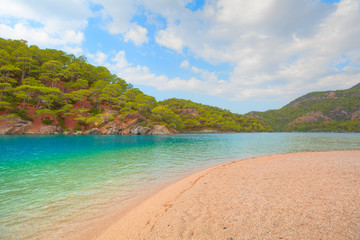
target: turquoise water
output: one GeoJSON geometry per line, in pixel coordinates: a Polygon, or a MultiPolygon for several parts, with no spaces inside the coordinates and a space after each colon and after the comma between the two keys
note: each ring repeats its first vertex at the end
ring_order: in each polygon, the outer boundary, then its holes
{"type": "Polygon", "coordinates": [[[360,133],[240,133],[238,134],[182,134],[170,136],[0,136],[0,239],[36,239],[61,238],[65,232],[82,225],[90,224],[107,214],[112,207],[120,206],[124,202],[132,199],[149,189],[207,167],[234,160],[269,154],[312,151],[349,150],[360,150],[360,133]]]}

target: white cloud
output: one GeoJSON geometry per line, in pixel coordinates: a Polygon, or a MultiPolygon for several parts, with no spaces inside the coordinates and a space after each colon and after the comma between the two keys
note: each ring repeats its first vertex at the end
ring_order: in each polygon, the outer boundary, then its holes
{"type": "Polygon", "coordinates": [[[1,0],[0,17],[2,23],[0,26],[0,37],[18,39],[25,39],[31,44],[37,44],[41,46],[50,46],[71,44],[78,45],[84,40],[84,35],[82,31],[88,24],[87,20],[92,14],[88,7],[87,1],[83,0],[80,1],[66,0],[60,2],[56,1],[50,1],[40,0],[36,1],[16,0],[1,0]]]}
{"type": "Polygon", "coordinates": [[[88,54],[89,59],[97,65],[102,65],[103,67],[106,63],[108,58],[107,54],[104,53],[100,51],[98,51],[94,54],[88,54]]]}
{"type": "Polygon", "coordinates": [[[179,37],[176,36],[174,32],[169,29],[165,30],[160,30],[157,36],[156,37],[156,42],[161,45],[181,53],[184,46],[183,40],[179,37]]]}
{"type": "Polygon", "coordinates": [[[73,55],[78,56],[80,55],[84,52],[83,49],[79,48],[81,47],[76,47],[64,46],[63,48],[63,52],[64,50],[66,53],[75,54],[73,55]]]}
{"type": "Polygon", "coordinates": [[[142,27],[138,25],[134,25],[125,33],[124,38],[125,42],[132,41],[136,44],[134,45],[141,45],[144,43],[148,42],[148,40],[147,33],[148,33],[147,29],[142,27]]]}
{"type": "Polygon", "coordinates": [[[186,68],[190,66],[190,65],[188,60],[185,60],[181,62],[180,67],[182,68],[186,68]]]}
{"type": "Polygon", "coordinates": [[[94,0],[94,2],[103,6],[103,8],[101,11],[101,15],[104,20],[104,28],[112,34],[123,34],[128,31],[129,26],[130,22],[137,10],[136,1],[130,0],[124,0],[120,1],[116,0],[94,0]]]}
{"type": "Polygon", "coordinates": [[[359,67],[353,67],[351,71],[346,68],[334,70],[331,64],[338,59],[344,56],[349,60],[349,64],[355,66],[360,64],[360,51],[357,43],[360,38],[360,2],[356,0],[343,0],[336,4],[326,4],[319,1],[273,0],[266,1],[258,0],[219,0],[207,2],[202,10],[194,12],[180,10],[175,14],[167,8],[157,8],[158,13],[167,18],[167,28],[157,32],[156,43],[181,53],[184,48],[188,48],[190,53],[210,63],[227,63],[235,67],[230,74],[230,81],[216,80],[216,74],[210,75],[210,71],[205,72],[192,66],[192,71],[200,76],[209,92],[212,87],[222,89],[217,93],[225,97],[239,100],[248,98],[281,100],[285,101],[309,91],[329,89],[339,89],[348,87],[358,82],[359,67]],[[343,81],[339,81],[341,75],[343,81]]]}

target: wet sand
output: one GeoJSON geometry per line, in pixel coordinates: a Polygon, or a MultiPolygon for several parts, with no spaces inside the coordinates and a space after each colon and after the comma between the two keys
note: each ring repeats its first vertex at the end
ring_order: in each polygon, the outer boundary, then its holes
{"type": "Polygon", "coordinates": [[[341,151],[335,152],[300,153],[266,156],[232,162],[214,167],[198,172],[175,183],[170,185],[142,202],[119,218],[96,239],[102,240],[117,239],[218,239],[230,240],[243,239],[360,239],[360,151],[341,151]]]}

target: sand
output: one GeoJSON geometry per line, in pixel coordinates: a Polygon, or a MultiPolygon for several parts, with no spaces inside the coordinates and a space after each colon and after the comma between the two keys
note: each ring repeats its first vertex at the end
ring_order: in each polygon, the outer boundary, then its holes
{"type": "Polygon", "coordinates": [[[227,240],[246,239],[360,239],[360,151],[343,151],[335,152],[299,153],[268,156],[255,158],[232,162],[201,171],[172,184],[139,204],[117,220],[105,231],[100,235],[99,240],[120,239],[221,239],[227,240]]]}

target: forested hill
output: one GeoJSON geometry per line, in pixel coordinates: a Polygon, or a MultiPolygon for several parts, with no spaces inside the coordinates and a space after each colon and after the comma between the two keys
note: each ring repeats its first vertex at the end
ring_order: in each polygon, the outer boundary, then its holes
{"type": "Polygon", "coordinates": [[[250,118],[243,115],[231,113],[230,111],[221,109],[217,107],[214,107],[197,103],[187,100],[172,98],[160,102],[160,104],[164,109],[169,109],[179,117],[184,125],[184,128],[188,131],[204,131],[204,127],[208,131],[215,130],[241,132],[264,131],[272,131],[272,129],[265,126],[255,118],[250,118]]]}
{"type": "Polygon", "coordinates": [[[326,131],[349,132],[360,132],[360,83],[349,89],[333,91],[313,92],[300,97],[278,110],[271,110],[264,112],[252,112],[247,114],[261,119],[276,131],[326,131]]]}
{"type": "Polygon", "coordinates": [[[54,134],[58,133],[73,134],[169,134],[182,131],[232,131],[236,132],[249,131],[261,131],[270,130],[256,119],[236,114],[217,108],[177,99],[172,99],[161,102],[157,102],[155,98],[146,94],[112,73],[106,68],[89,64],[84,56],[78,57],[55,49],[39,49],[36,45],[28,46],[26,41],[0,39],[0,134],[54,134]]]}

